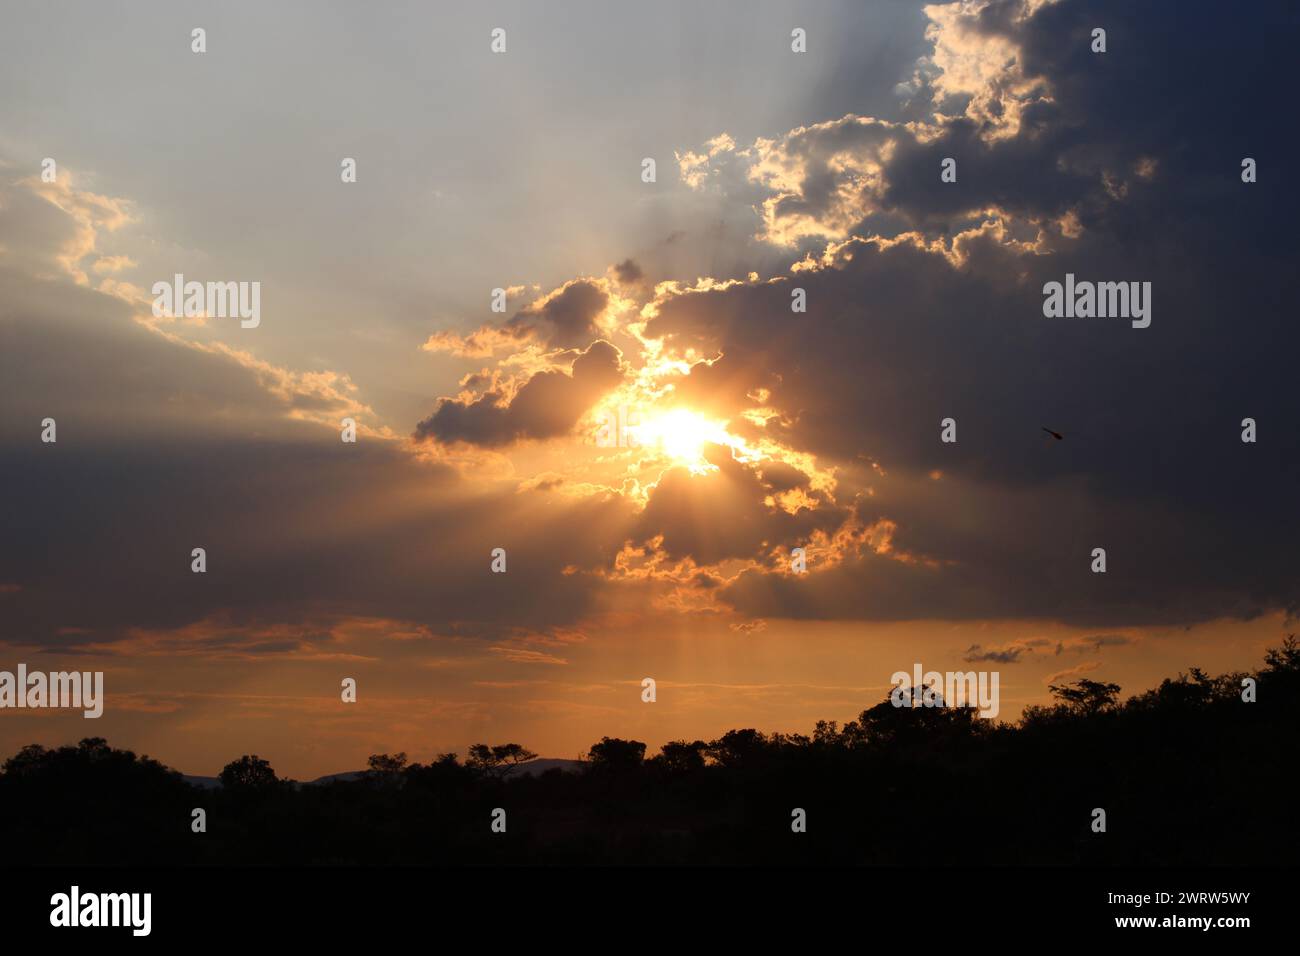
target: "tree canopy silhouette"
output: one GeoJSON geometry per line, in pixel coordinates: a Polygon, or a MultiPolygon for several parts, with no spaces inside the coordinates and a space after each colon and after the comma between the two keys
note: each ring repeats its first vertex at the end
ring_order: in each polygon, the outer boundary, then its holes
{"type": "Polygon", "coordinates": [[[475,744],[470,747],[467,765],[475,771],[489,778],[499,780],[505,778],[516,766],[537,758],[537,754],[516,743],[509,743],[504,745],[491,746],[484,744],[475,744]]]}
{"type": "Polygon", "coordinates": [[[219,777],[223,787],[231,791],[265,791],[273,788],[280,782],[269,762],[260,758],[256,755],[245,755],[223,767],[219,777]]]}
{"type": "Polygon", "coordinates": [[[224,767],[219,790],[195,788],[158,762],[90,737],[71,747],[24,746],[0,766],[0,838],[11,852],[48,863],[380,863],[590,862],[611,863],[892,863],[914,858],[919,837],[936,863],[1264,863],[1292,857],[1300,848],[1291,802],[1298,782],[1295,740],[1300,736],[1300,644],[1293,636],[1269,651],[1257,671],[1212,675],[1194,667],[1122,702],[1117,684],[1086,679],[1051,686],[1053,704],[1027,708],[1017,724],[986,722],[971,707],[896,707],[887,696],[846,723],[819,720],[810,735],[735,729],[712,740],[670,740],[649,760],[644,742],[606,736],[592,745],[578,772],[517,773],[536,754],[517,743],[473,745],[463,764],[455,753],[440,753],[424,765],[403,754],[373,754],[361,779],[302,786],[278,778],[267,760],[247,754],[224,767]],[[491,834],[487,814],[496,806],[510,812],[510,840],[491,834]],[[195,806],[208,810],[209,832],[195,837],[188,826],[195,806]],[[1091,833],[1089,813],[1106,807],[1111,827],[1105,835],[1091,833]],[[794,806],[808,810],[808,832],[793,835],[789,821],[794,806]]]}

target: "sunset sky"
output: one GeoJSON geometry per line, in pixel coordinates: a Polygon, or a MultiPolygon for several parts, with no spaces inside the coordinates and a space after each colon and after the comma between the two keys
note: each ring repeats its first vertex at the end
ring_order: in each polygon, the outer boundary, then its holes
{"type": "Polygon", "coordinates": [[[1049,699],[1048,684],[1089,676],[1137,693],[1193,665],[1213,672],[1251,668],[1296,625],[1300,533],[1293,98],[1280,67],[1292,59],[1297,15],[1269,2],[1220,23],[1213,6],[1036,1],[555,3],[12,4],[0,47],[0,668],[104,671],[105,714],[0,710],[0,754],[97,735],[197,775],[254,752],[297,779],[362,768],[369,753],[406,751],[412,759],[514,740],[547,757],[576,757],[602,736],[705,740],[737,727],[809,733],[818,718],[846,721],[885,697],[895,670],[999,670],[1002,720],[1049,699]],[[197,281],[261,282],[261,323],[153,315],[151,286],[178,273],[197,281]],[[1152,320],[1044,317],[1043,284],[1078,279],[1152,283],[1152,320]],[[634,441],[603,441],[602,421],[635,421],[634,441]],[[357,679],[358,703],[340,701],[342,678],[357,679]],[[190,572],[194,547],[207,549],[207,573],[190,572]],[[191,52],[192,28],[206,29],[207,53],[191,52]],[[359,424],[356,444],[339,440],[345,417],[359,424]],[[657,680],[657,702],[641,702],[642,678],[657,680]],[[507,30],[506,53],[489,50],[494,27],[507,30]],[[1258,182],[1242,183],[1244,157],[1258,161],[1258,182]],[[1243,418],[1258,421],[1258,442],[1241,441],[1243,418]],[[492,549],[506,549],[507,573],[491,572],[492,549]],[[40,441],[44,418],[57,420],[57,443],[40,441]],[[1107,30],[1107,52],[1091,52],[1093,28],[1107,30]],[[343,158],[356,159],[357,182],[340,181],[343,158]],[[940,181],[943,159],[956,159],[957,182],[940,181]],[[806,549],[806,573],[791,570],[791,549],[806,549]],[[806,30],[807,53],[791,52],[793,29],[806,30]],[[507,289],[506,312],[492,312],[492,289],[507,289]]]}

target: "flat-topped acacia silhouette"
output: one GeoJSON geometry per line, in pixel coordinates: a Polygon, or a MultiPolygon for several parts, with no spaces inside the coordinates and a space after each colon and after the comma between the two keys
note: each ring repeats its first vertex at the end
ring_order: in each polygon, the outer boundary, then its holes
{"type": "Polygon", "coordinates": [[[1054,704],[1028,707],[1016,725],[981,720],[968,708],[895,707],[886,699],[846,724],[820,720],[809,735],[735,729],[712,741],[672,741],[648,759],[644,742],[605,737],[593,745],[577,772],[525,772],[535,755],[518,744],[474,745],[463,763],[455,753],[412,764],[405,753],[375,755],[357,778],[305,786],[278,777],[268,761],[249,754],[225,766],[218,790],[195,787],[155,760],[112,748],[100,737],[53,749],[28,745],[4,763],[0,779],[0,835],[14,860],[41,863],[643,863],[915,863],[919,854],[928,863],[1265,863],[1294,859],[1298,841],[1292,808],[1300,715],[1300,643],[1290,636],[1253,672],[1210,676],[1196,667],[1121,703],[1118,685],[1084,679],[1051,688],[1054,704]],[[207,833],[192,833],[189,823],[195,806],[207,810],[207,833]],[[1107,833],[1091,832],[1091,813],[1098,806],[1107,812],[1107,833]],[[493,833],[489,824],[495,807],[507,811],[507,832],[493,833]],[[792,809],[806,811],[807,833],[791,832],[792,809]],[[1242,700],[1245,679],[1255,681],[1255,703],[1242,700]]]}

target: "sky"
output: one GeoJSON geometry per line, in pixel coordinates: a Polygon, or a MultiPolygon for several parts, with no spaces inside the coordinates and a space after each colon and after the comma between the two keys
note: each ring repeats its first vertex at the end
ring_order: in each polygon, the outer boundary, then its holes
{"type": "Polygon", "coordinates": [[[106,712],[95,722],[58,710],[0,710],[0,752],[99,735],[197,775],[251,752],[298,779],[361,767],[370,753],[404,751],[417,761],[479,742],[517,741],[548,757],[576,757],[602,736],[705,740],[737,727],[809,733],[817,719],[847,720],[886,697],[895,670],[998,670],[1002,720],[1050,699],[1049,685],[1087,677],[1139,692],[1193,665],[1213,672],[1251,668],[1294,627],[1297,605],[1296,221],[1287,64],[1300,21],[1284,4],[1260,3],[1247,18],[1209,6],[1026,0],[890,2],[565,3],[13,4],[0,46],[0,669],[104,671],[106,712]],[[1044,285],[1078,281],[1150,283],[1149,327],[1121,318],[1045,316],[1044,285]],[[260,283],[260,318],[156,314],[154,283],[187,280],[260,283]]]}

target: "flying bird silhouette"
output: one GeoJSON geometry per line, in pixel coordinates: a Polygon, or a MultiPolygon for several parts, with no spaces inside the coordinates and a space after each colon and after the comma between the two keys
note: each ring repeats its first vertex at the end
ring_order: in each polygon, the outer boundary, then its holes
{"type": "Polygon", "coordinates": [[[1064,436],[1063,434],[1054,431],[1043,426],[1042,430],[1046,432],[1051,436],[1057,440],[1063,440],[1064,436]]]}

